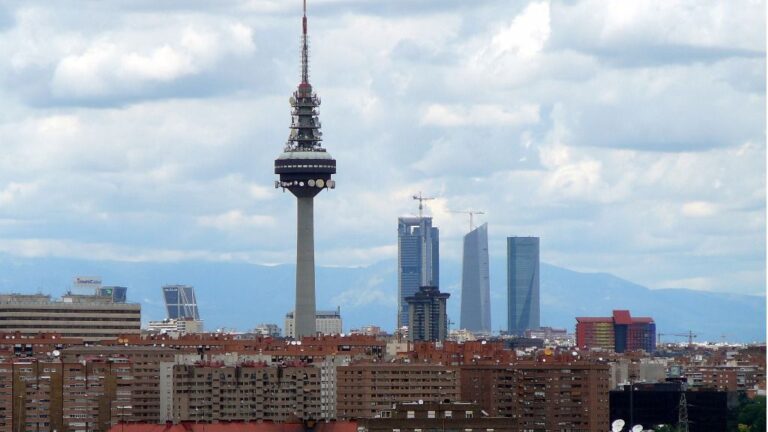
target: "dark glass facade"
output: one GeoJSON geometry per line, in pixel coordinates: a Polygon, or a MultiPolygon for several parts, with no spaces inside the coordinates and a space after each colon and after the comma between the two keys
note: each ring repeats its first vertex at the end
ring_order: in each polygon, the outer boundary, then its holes
{"type": "Polygon", "coordinates": [[[688,424],[690,432],[696,432],[723,431],[727,430],[728,406],[728,392],[709,390],[685,391],[685,384],[671,382],[665,383],[625,385],[622,390],[610,391],[610,420],[623,419],[629,426],[640,424],[647,428],[663,424],[678,428],[681,409],[684,402],[688,417],[688,424]],[[681,398],[684,392],[685,399],[681,398]]]}
{"type": "Polygon", "coordinates": [[[168,319],[187,319],[200,320],[195,293],[193,287],[184,285],[167,285],[162,288],[166,306],[168,319]]]}
{"type": "Polygon", "coordinates": [[[539,244],[539,237],[507,237],[507,265],[508,323],[508,330],[510,334],[521,335],[528,329],[535,329],[540,327],[540,292],[539,271],[540,263],[539,244]]]}
{"type": "Polygon", "coordinates": [[[106,286],[98,288],[98,296],[111,297],[114,303],[125,303],[127,300],[127,287],[113,286],[106,286]]]}
{"type": "Polygon", "coordinates": [[[398,219],[398,310],[397,327],[407,326],[409,321],[408,314],[408,305],[404,298],[415,295],[421,286],[439,286],[439,229],[432,226],[432,217],[403,217],[398,219]]]}
{"type": "Polygon", "coordinates": [[[446,302],[450,295],[447,293],[441,293],[437,287],[422,286],[413,296],[406,297],[405,299],[409,309],[409,340],[414,341],[443,341],[447,338],[448,327],[447,323],[446,302]]]}

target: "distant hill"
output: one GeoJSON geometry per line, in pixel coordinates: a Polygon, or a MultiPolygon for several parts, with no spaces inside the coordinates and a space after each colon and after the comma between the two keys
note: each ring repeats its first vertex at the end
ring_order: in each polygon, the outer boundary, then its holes
{"type": "MultiPolygon", "coordinates": [[[[68,290],[75,275],[99,275],[106,285],[127,285],[129,300],[142,303],[144,322],[165,317],[160,287],[165,284],[181,283],[195,286],[202,316],[208,330],[223,327],[246,330],[262,322],[273,322],[283,327],[284,314],[293,308],[294,270],[292,265],[267,266],[225,262],[138,263],[50,258],[22,258],[0,255],[0,292],[45,293],[59,296],[68,290]]],[[[541,322],[545,325],[573,330],[576,316],[608,316],[613,309],[630,309],[634,316],[651,316],[655,319],[658,331],[664,333],[681,333],[692,329],[701,340],[718,341],[724,336],[729,341],[765,341],[766,308],[764,296],[731,295],[683,289],[652,290],[605,273],[582,273],[542,263],[541,272],[541,322]]],[[[333,309],[340,305],[346,330],[371,323],[391,330],[395,323],[397,283],[395,262],[391,260],[360,268],[322,267],[317,269],[318,309],[333,309]]],[[[497,330],[506,327],[506,269],[503,259],[493,259],[491,265],[492,327],[497,330]]],[[[441,267],[441,289],[450,293],[449,316],[458,322],[460,295],[460,265],[446,261],[441,267]]]]}

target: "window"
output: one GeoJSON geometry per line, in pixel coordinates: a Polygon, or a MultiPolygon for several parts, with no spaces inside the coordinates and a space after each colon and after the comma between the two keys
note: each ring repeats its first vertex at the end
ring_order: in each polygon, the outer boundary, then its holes
{"type": "Polygon", "coordinates": [[[407,411],[407,418],[411,419],[414,418],[415,418],[415,412],[413,411],[407,411]]]}
{"type": "Polygon", "coordinates": [[[473,411],[465,411],[465,418],[473,418],[473,411]]]}
{"type": "Polygon", "coordinates": [[[435,411],[431,410],[429,410],[427,414],[428,414],[427,417],[433,419],[431,418],[435,418],[435,411]]]}
{"type": "Polygon", "coordinates": [[[446,410],[444,413],[444,417],[447,418],[452,418],[452,411],[450,410],[446,410]]]}

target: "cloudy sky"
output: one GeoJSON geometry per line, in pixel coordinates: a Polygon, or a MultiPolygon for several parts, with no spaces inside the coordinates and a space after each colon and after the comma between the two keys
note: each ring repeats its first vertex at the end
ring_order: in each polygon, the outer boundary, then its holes
{"type": "MultiPolygon", "coordinates": [[[[485,210],[494,255],[503,256],[506,235],[541,235],[543,261],[577,270],[609,272],[653,288],[678,287],[755,295],[765,292],[766,145],[765,6],[764,1],[623,1],[310,0],[311,80],[323,102],[320,113],[326,147],[338,161],[337,190],[322,193],[316,203],[317,264],[355,267],[396,256],[396,217],[416,212],[415,191],[438,197],[428,207],[441,231],[441,253],[447,265],[456,265],[468,217],[449,210],[485,210]]],[[[295,243],[295,199],[273,188],[273,161],[285,144],[290,120],[288,98],[299,80],[300,0],[231,0],[1,1],[0,6],[0,253],[15,256],[51,256],[126,261],[235,260],[262,263],[292,262],[295,243]]]]}

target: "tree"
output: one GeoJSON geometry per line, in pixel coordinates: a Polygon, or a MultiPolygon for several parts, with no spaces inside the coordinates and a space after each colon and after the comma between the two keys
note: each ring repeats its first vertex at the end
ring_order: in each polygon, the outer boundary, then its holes
{"type": "Polygon", "coordinates": [[[739,425],[744,425],[748,427],[747,431],[754,432],[759,431],[761,432],[766,430],[766,398],[763,396],[757,396],[742,407],[739,411],[738,417],[737,417],[739,425]]]}

